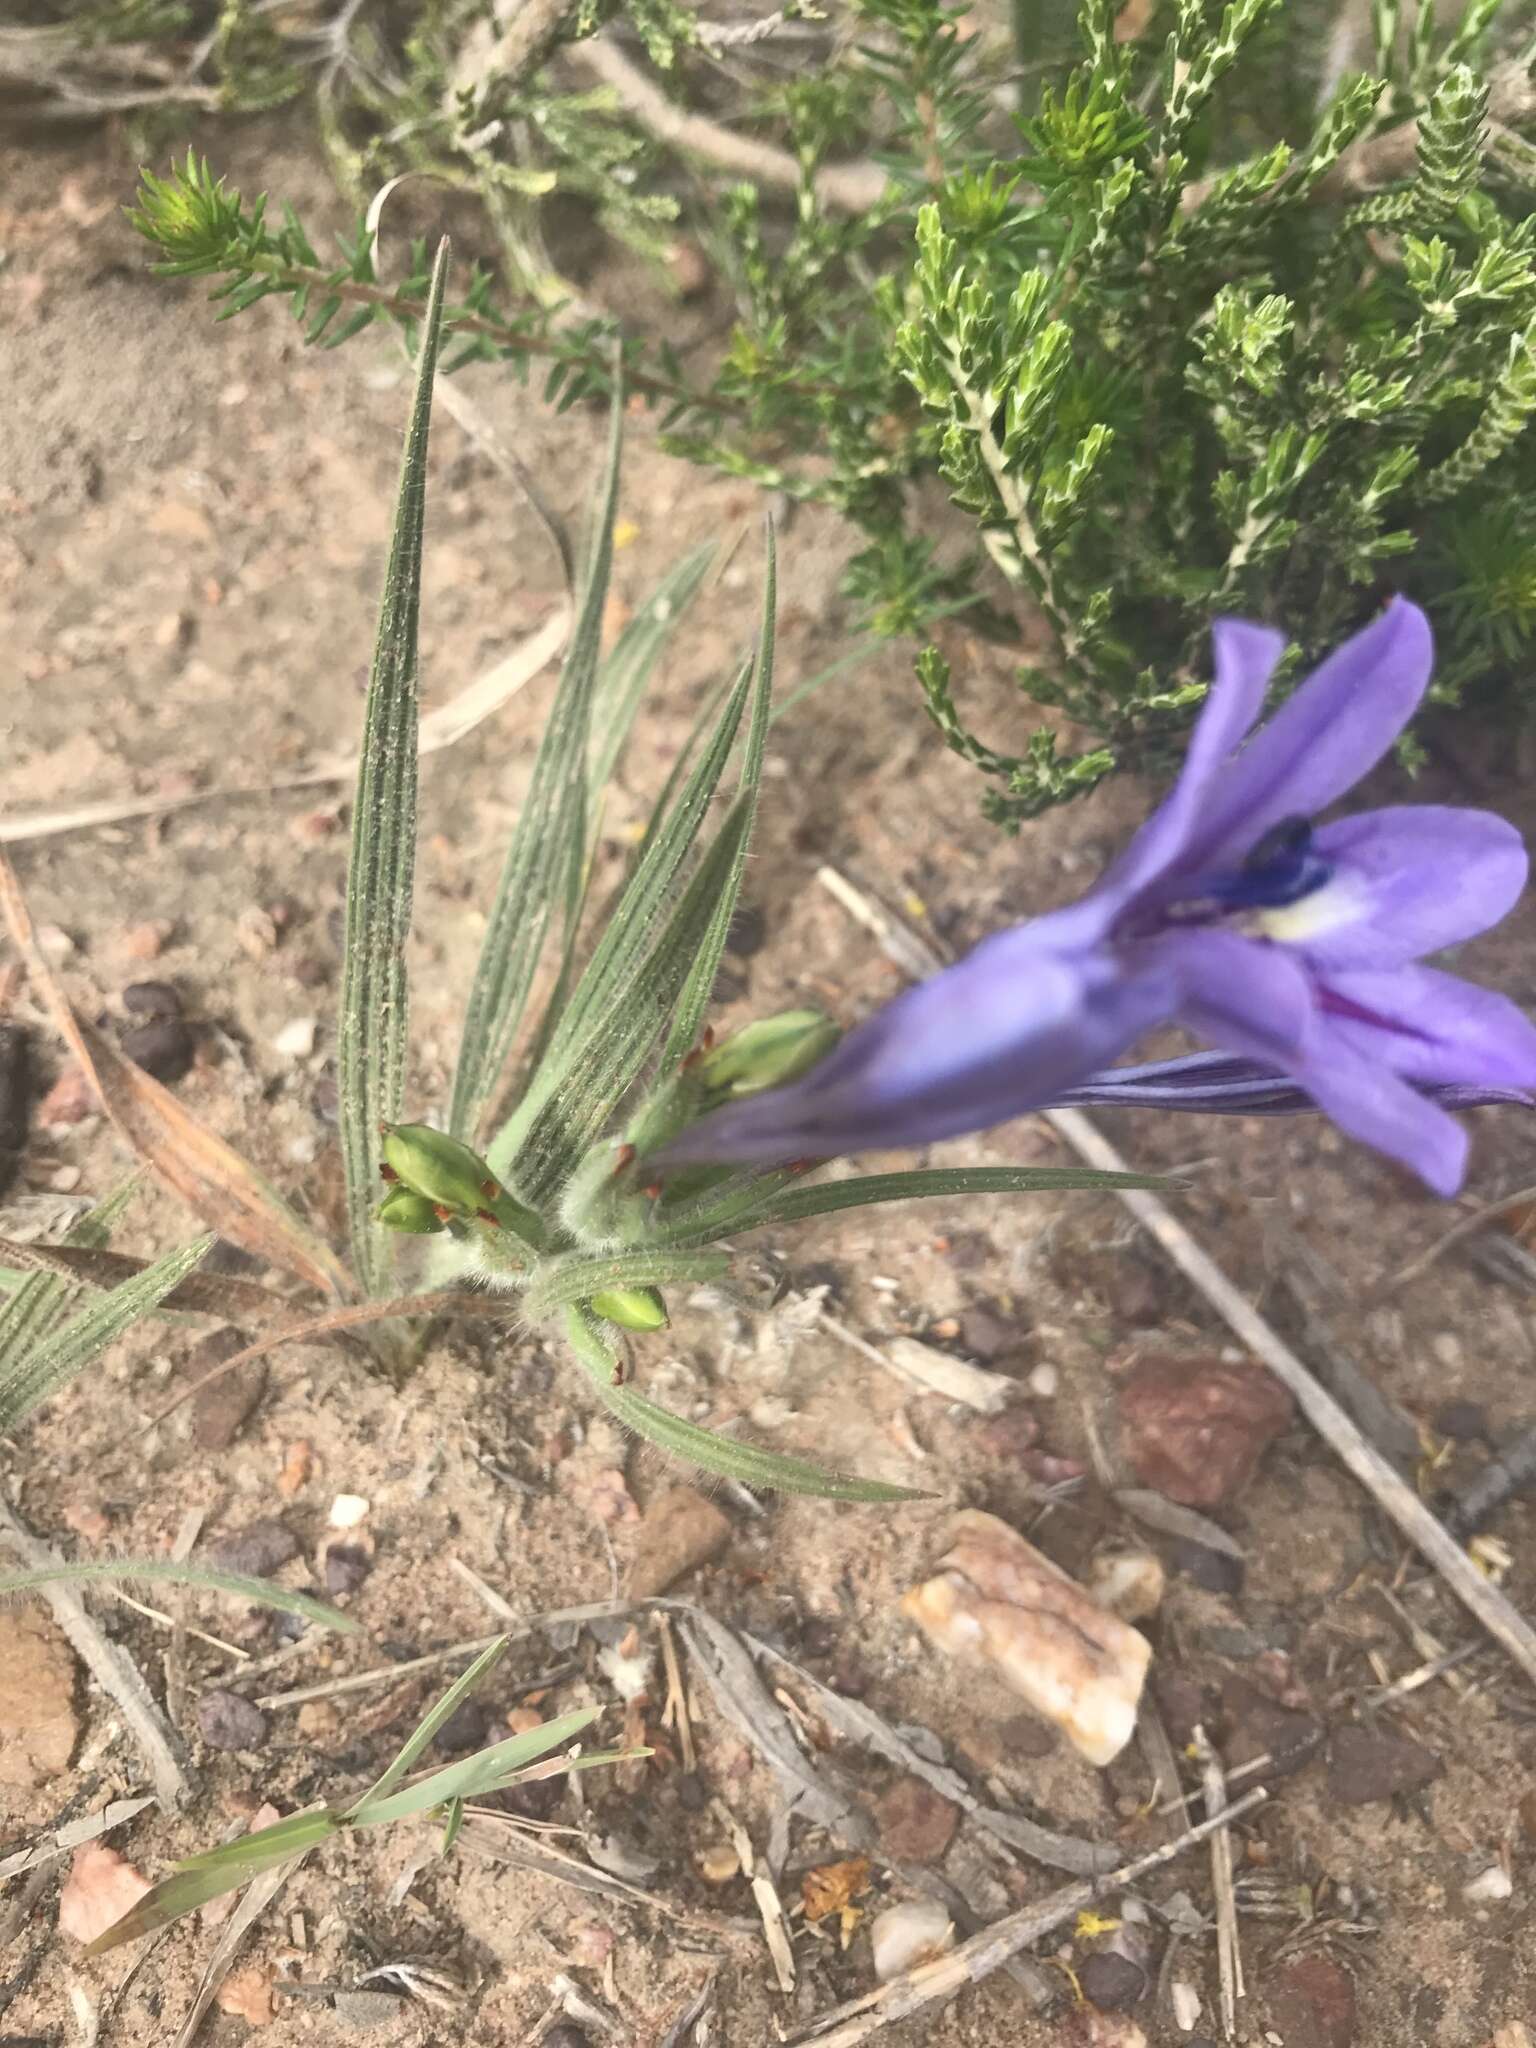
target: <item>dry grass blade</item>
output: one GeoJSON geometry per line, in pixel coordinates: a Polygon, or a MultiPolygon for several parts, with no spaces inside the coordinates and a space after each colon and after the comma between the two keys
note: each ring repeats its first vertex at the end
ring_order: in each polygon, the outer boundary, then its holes
{"type": "Polygon", "coordinates": [[[295,1321],[266,1335],[225,1360],[178,1391],[145,1424],[146,1429],[156,1427],[208,1385],[288,1342],[317,1342],[333,1334],[372,1323],[443,1314],[506,1317],[507,1307],[490,1296],[429,1293],[345,1307],[295,1321]]]}
{"type": "MultiPolygon", "coordinates": [[[[1230,1833],[1223,1831],[1211,1836],[1212,1882],[1217,1914],[1217,1946],[1222,2028],[1228,2042],[1237,2040],[1237,2002],[1246,1996],[1240,1949],[1230,1833]]],[[[1201,1728],[1196,1727],[1194,1741],[1201,1768],[1203,1795],[1207,1817],[1214,1818],[1225,1812],[1228,1804],[1227,1786],[1221,1760],[1201,1728]]]]}
{"type": "MultiPolygon", "coordinates": [[[[190,1790],[178,1752],[179,1746],[137,1669],[123,1650],[103,1634],[70,1584],[51,1582],[43,1591],[62,1630],[91,1673],[118,1706],[148,1768],[156,1796],[167,1810],[177,1810],[190,1790]]],[[[29,1532],[0,1497],[0,1540],[33,1571],[63,1569],[61,1561],[29,1532]]]]}
{"type": "Polygon", "coordinates": [[[408,1038],[408,988],[405,955],[412,919],[417,828],[419,611],[431,405],[448,264],[447,240],[439,245],[421,328],[415,389],[400,470],[394,522],[364,717],[348,872],[337,1047],[338,1125],[345,1170],[350,1240],[354,1265],[365,1295],[378,1295],[388,1263],[384,1232],[375,1220],[379,1126],[400,1116],[408,1038]]]}
{"type": "Polygon", "coordinates": [[[121,1826],[155,1803],[154,1795],[113,1800],[97,1811],[51,1830],[30,1845],[0,1860],[0,1883],[71,1854],[77,1848],[121,1826]]]}
{"type": "Polygon", "coordinates": [[[219,1234],[255,1256],[294,1274],[324,1294],[343,1297],[349,1290],[346,1272],[329,1248],[226,1143],[196,1121],[164,1087],[134,1065],[75,1012],[38,945],[18,880],[7,858],[0,853],[0,911],[59,1032],[84,1071],[103,1107],[133,1152],[219,1234]]]}
{"type": "Polygon", "coordinates": [[[998,1921],[938,1959],[920,1965],[873,1992],[819,2017],[810,2027],[789,2037],[788,2048],[815,2043],[817,2048],[855,2048],[886,2027],[933,2004],[948,2001],[968,1986],[982,1981],[1020,1951],[1062,1926],[1105,1894],[1129,1887],[1254,1809],[1268,1796],[1260,1789],[1154,1851],[1095,1880],[1081,1880],[998,1921]]]}
{"type": "MultiPolygon", "coordinates": [[[[98,1289],[110,1289],[148,1269],[149,1261],[100,1248],[15,1241],[0,1237],[0,1263],[57,1276],[98,1289]]],[[[233,1276],[192,1274],[161,1298],[160,1309],[236,1320],[292,1312],[294,1303],[287,1297],[256,1282],[233,1276]]]]}
{"type": "Polygon", "coordinates": [[[1444,1253],[1495,1224],[1510,1210],[1536,1204],[1536,1186],[1527,1186],[1477,1209],[1446,1230],[1437,1240],[1371,1291],[1367,1298],[1366,1307],[1378,1305],[1429,1270],[1444,1253]]]}
{"type": "MultiPolygon", "coordinates": [[[[1536,1630],[1478,1567],[1344,1410],[1154,1193],[1123,1187],[1114,1192],[1233,1333],[1290,1392],[1303,1414],[1354,1476],[1532,1682],[1536,1684],[1536,1630]]],[[[888,957],[914,976],[932,973],[944,964],[940,955],[834,870],[822,868],[817,878],[852,916],[878,937],[888,957]]],[[[1046,1111],[1047,1119],[1071,1147],[1093,1167],[1123,1173],[1127,1162],[1080,1110],[1046,1111]]]]}

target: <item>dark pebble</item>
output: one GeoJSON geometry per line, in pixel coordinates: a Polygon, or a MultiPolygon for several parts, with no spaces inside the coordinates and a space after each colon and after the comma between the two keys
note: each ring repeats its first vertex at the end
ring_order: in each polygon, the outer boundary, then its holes
{"type": "Polygon", "coordinates": [[[484,1741],[488,1724],[488,1710],[482,1702],[472,1698],[464,1700],[444,1723],[435,1737],[435,1747],[445,1754],[452,1756],[465,1754],[478,1748],[484,1741]]]}
{"type": "Polygon", "coordinates": [[[591,2048],[590,2035],[572,2024],[563,2022],[542,2037],[542,2048],[591,2048]]]}
{"type": "Polygon", "coordinates": [[[1165,1318],[1166,1292],[1162,1280],[1145,1261],[1132,1255],[1117,1257],[1104,1282],[1108,1303],[1117,1322],[1122,1325],[1140,1328],[1154,1327],[1165,1318]]]}
{"type": "Polygon", "coordinates": [[[1022,1341],[1022,1333],[1017,1325],[983,1306],[965,1310],[961,1318],[960,1344],[965,1354],[979,1363],[986,1364],[1019,1347],[1022,1341]]]}
{"type": "MultiPolygon", "coordinates": [[[[231,1444],[260,1401],[266,1385],[266,1364],[258,1358],[241,1371],[226,1373],[199,1390],[191,1400],[191,1433],[194,1441],[203,1449],[224,1450],[231,1444]]],[[[192,1347],[181,1368],[182,1377],[194,1383],[249,1346],[248,1335],[231,1325],[210,1331],[192,1347]]]]}
{"type": "Polygon", "coordinates": [[[191,1069],[195,1055],[195,1039],[186,1022],[178,1017],[158,1017],[123,1032],[120,1042],[124,1055],[153,1078],[167,1084],[178,1081],[191,1069]]]}
{"type": "Polygon", "coordinates": [[[1084,1995],[1090,2003],[1102,2010],[1127,2010],[1144,1996],[1148,1983],[1148,1972],[1139,1964],[1128,1957],[1111,1952],[1090,1954],[1077,1969],[1077,1976],[1084,1995]]]}
{"type": "Polygon", "coordinates": [[[678,1802],[686,1812],[695,1813],[703,1811],[709,1803],[709,1793],[707,1787],[696,1771],[681,1773],[676,1782],[678,1802]]]}
{"type": "Polygon", "coordinates": [[[1356,1998],[1353,1980],[1343,1965],[1320,1953],[1292,1957],[1265,1988],[1264,2001],[1270,2028],[1286,2048],[1351,2048],[1356,2032],[1356,1998]]]}
{"type": "Polygon", "coordinates": [[[258,1750],[264,1744],[267,1732],[267,1719],[264,1713],[244,1697],[223,1689],[214,1689],[203,1695],[197,1705],[197,1718],[202,1739],[210,1748],[226,1751],[258,1750]]]}
{"type": "Polygon", "coordinates": [[[1233,1596],[1242,1591],[1244,1580],[1243,1561],[1184,1538],[1177,1538],[1170,1544],[1169,1559],[1174,1571],[1188,1578],[1206,1591],[1233,1596]]]}
{"type": "Polygon", "coordinates": [[[278,1520],[267,1518],[253,1523],[222,1541],[214,1552],[216,1562],[226,1570],[256,1577],[267,1577],[300,1553],[300,1544],[296,1536],[278,1520]]]}
{"type": "Polygon", "coordinates": [[[1159,1671],[1153,1669],[1152,1690],[1171,1742],[1181,1750],[1192,1741],[1195,1728],[1212,1720],[1211,1704],[1205,1688],[1187,1673],[1174,1669],[1159,1671]]]}
{"type": "Polygon", "coordinates": [[[326,1592],[334,1596],[354,1593],[364,1583],[372,1568],[372,1558],[361,1545],[334,1544],[325,1551],[322,1567],[322,1578],[326,1592]]]}
{"type": "Polygon", "coordinates": [[[1330,1745],[1327,1785],[1328,1796],[1334,1803],[1350,1807],[1388,1800],[1396,1794],[1422,1789],[1442,1774],[1440,1758],[1415,1740],[1361,1726],[1338,1729],[1330,1745]]]}
{"type": "Polygon", "coordinates": [[[28,1134],[32,1091],[29,1042],[25,1032],[19,1025],[0,1025],[0,1195],[7,1191],[18,1170],[28,1134]]]}
{"type": "Polygon", "coordinates": [[[183,1007],[181,996],[173,984],[163,981],[146,981],[133,984],[122,990],[122,1004],[129,1015],[140,1018],[157,1018],[180,1017],[183,1007]]]}
{"type": "Polygon", "coordinates": [[[762,907],[742,903],[737,909],[731,921],[725,943],[725,950],[736,958],[749,959],[761,950],[767,935],[767,919],[762,907]]]}
{"type": "Polygon", "coordinates": [[[1241,1675],[1232,1674],[1223,1681],[1221,1695],[1224,1758],[1229,1770],[1268,1754],[1274,1761],[1259,1774],[1264,1782],[1298,1771],[1316,1751],[1322,1738],[1321,1724],[1310,1715],[1283,1706],[1241,1675]]]}
{"type": "Polygon", "coordinates": [[[1456,1399],[1443,1404],[1436,1412],[1433,1419],[1433,1428],[1442,1436],[1459,1442],[1472,1441],[1488,1442],[1491,1438],[1488,1414],[1482,1404],[1467,1399],[1456,1399]]]}

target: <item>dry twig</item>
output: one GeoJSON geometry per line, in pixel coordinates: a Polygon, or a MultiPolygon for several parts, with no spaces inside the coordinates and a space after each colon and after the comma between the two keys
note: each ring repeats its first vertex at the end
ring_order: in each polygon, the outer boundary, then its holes
{"type": "MultiPolygon", "coordinates": [[[[40,1587],[60,1627],[99,1685],[115,1700],[149,1770],[156,1797],[167,1810],[177,1810],[192,1789],[180,1761],[178,1740],[162,1715],[145,1682],[126,1652],[102,1632],[72,1585],[60,1579],[40,1587]]],[[[41,1571],[57,1567],[60,1561],[47,1546],[35,1539],[0,1497],[0,1538],[28,1568],[41,1571]]]]}
{"type": "MultiPolygon", "coordinates": [[[[1156,1195],[1140,1189],[1117,1189],[1115,1193],[1245,1347],[1283,1383],[1315,1430],[1508,1655],[1536,1684],[1536,1630],[1489,1580],[1342,1408],[1156,1195]]],[[[940,955],[835,871],[823,867],[817,878],[881,943],[888,956],[910,973],[930,974],[944,964],[940,955]]],[[[1085,1162],[1106,1172],[1128,1172],[1128,1163],[1080,1110],[1062,1109],[1045,1112],[1048,1121],[1085,1162]]]]}
{"type": "MultiPolygon", "coordinates": [[[[1237,2002],[1246,1996],[1239,1939],[1230,1833],[1221,1831],[1211,1836],[1212,1881],[1217,1915],[1217,1949],[1223,2033],[1229,2042],[1236,2040],[1237,2002]]],[[[1206,1816],[1213,1819],[1225,1812],[1228,1804],[1226,1782],[1220,1758],[1202,1728],[1196,1727],[1194,1738],[1201,1769],[1206,1816]]]]}

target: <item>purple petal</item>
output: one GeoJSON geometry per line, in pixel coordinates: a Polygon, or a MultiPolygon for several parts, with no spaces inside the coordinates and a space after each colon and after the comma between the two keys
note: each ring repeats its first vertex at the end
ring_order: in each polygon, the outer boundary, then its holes
{"type": "Polygon", "coordinates": [[[1297,1081],[1342,1131],[1414,1170],[1436,1194],[1448,1198],[1458,1193],[1464,1177],[1468,1150],[1467,1133],[1448,1112],[1427,1099],[1380,1060],[1362,1053],[1337,1030],[1324,1029],[1317,1036],[1309,1057],[1292,1069],[1297,1081]]]}
{"type": "Polygon", "coordinates": [[[1267,723],[1220,780],[1204,820],[1186,850],[1184,865],[1208,866],[1239,860],[1270,828],[1290,816],[1315,817],[1347,791],[1381,759],[1416,710],[1430,679],[1434,649],[1427,619],[1417,607],[1399,597],[1375,621],[1331,654],[1267,723]]]}
{"type": "Polygon", "coordinates": [[[1318,970],[1394,968],[1464,940],[1498,923],[1516,903],[1526,884],[1528,861],[1521,834],[1503,819],[1483,811],[1423,805],[1386,808],[1342,819],[1319,830],[1314,841],[1317,852],[1335,865],[1335,878],[1321,890],[1268,920],[1281,943],[1294,943],[1318,970]],[[1284,927],[1288,919],[1299,928],[1293,941],[1284,927]],[[1333,911],[1338,921],[1316,928],[1333,911]]]}
{"type": "MultiPolygon", "coordinates": [[[[1113,1068],[1092,1076],[1054,1101],[1051,1107],[1138,1108],[1217,1115],[1283,1115],[1318,1111],[1318,1106],[1294,1080],[1265,1063],[1211,1051],[1113,1068]]],[[[1444,1108],[1461,1110],[1492,1106],[1536,1108],[1536,1094],[1520,1088],[1484,1083],[1417,1082],[1416,1087],[1444,1108]]]]}
{"type": "Polygon", "coordinates": [[[1286,644],[1284,635],[1269,628],[1239,619],[1219,619],[1212,628],[1215,677],[1192,733],[1183,767],[1173,791],[1146,822],[1105,877],[1101,887],[1127,892],[1147,886],[1178,860],[1205,807],[1214,781],[1258,718],[1270,678],[1286,644]]]}
{"type": "Polygon", "coordinates": [[[1146,951],[1155,951],[1180,982],[1179,1020],[1196,1033],[1228,1051],[1289,1069],[1303,1048],[1316,1020],[1313,984],[1302,963],[1282,949],[1218,928],[1169,933],[1147,943],[1146,951]]]}
{"type": "Polygon", "coordinates": [[[991,1127],[1044,1104],[1170,1016],[1176,993],[1173,979],[1157,958],[1129,967],[1106,948],[1070,943],[1084,927],[1075,912],[998,934],[950,969],[907,991],[845,1037],[831,1057],[796,1083],[716,1110],[659,1152],[659,1165],[705,1162],[773,1163],[916,1145],[991,1127]]]}
{"type": "Polygon", "coordinates": [[[1414,1082],[1536,1089],[1536,1025],[1509,999],[1456,977],[1431,969],[1407,967],[1393,971],[1330,974],[1321,993],[1330,1036],[1414,1082]]]}

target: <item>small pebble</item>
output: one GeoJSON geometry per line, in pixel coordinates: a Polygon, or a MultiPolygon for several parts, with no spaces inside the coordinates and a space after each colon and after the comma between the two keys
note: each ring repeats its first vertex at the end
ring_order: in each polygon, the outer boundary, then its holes
{"type": "Polygon", "coordinates": [[[72,1126],[97,1113],[100,1107],[93,1088],[80,1064],[71,1061],[65,1066],[39,1106],[37,1114],[39,1124],[44,1127],[53,1125],[72,1126]]]}
{"type": "Polygon", "coordinates": [[[159,958],[172,934],[173,927],[168,920],[150,920],[128,929],[122,939],[122,952],[127,959],[146,962],[159,958]]]}
{"type": "MultiPolygon", "coordinates": [[[[1174,1980],[1170,1988],[1170,2000],[1175,2023],[1182,2033],[1190,2033],[1200,2017],[1202,2004],[1199,1993],[1195,1986],[1186,1980],[1174,1980]]],[[[1195,2044],[1191,2043],[1188,2048],[1195,2048],[1195,2044]]]]}
{"type": "Polygon", "coordinates": [[[404,2009],[405,1999],[398,1994],[370,1989],[337,1991],[333,1996],[332,2005],[336,2017],[344,2025],[358,2031],[373,2030],[390,2024],[399,2018],[404,2009]]]}
{"type": "Polygon", "coordinates": [[[150,980],[132,984],[125,988],[122,995],[123,1007],[128,1014],[137,1018],[180,1017],[183,1006],[179,991],[170,982],[150,980]]]}
{"type": "Polygon", "coordinates": [[[1087,1956],[1076,1971],[1085,1998],[1102,2010],[1126,2010],[1138,2002],[1148,1989],[1148,1974],[1145,1968],[1128,1957],[1110,1952],[1099,1952],[1087,1956]]]}
{"type": "MultiPolygon", "coordinates": [[[[239,1371],[224,1374],[200,1388],[191,1401],[191,1436],[199,1447],[210,1450],[227,1450],[258,1404],[266,1387],[266,1361],[257,1358],[239,1371]]],[[[249,1346],[246,1333],[229,1325],[208,1332],[188,1351],[180,1375],[193,1384],[249,1346]]]]}
{"type": "Polygon", "coordinates": [[[1017,1349],[1022,1340],[1022,1334],[1018,1327],[987,1308],[978,1307],[966,1310],[960,1322],[961,1345],[966,1355],[983,1364],[989,1364],[1009,1351],[1017,1349]]]}
{"type": "Polygon", "coordinates": [[[541,2048],[591,2048],[591,2036],[570,2022],[562,2022],[542,2036],[541,2048]]]}
{"type": "Polygon", "coordinates": [[[719,1844],[706,1848],[698,1854],[697,1861],[701,1874],[707,1882],[717,1885],[729,1884],[741,1871],[740,1859],[734,1847],[729,1844],[719,1844]]]}
{"type": "Polygon", "coordinates": [[[120,1043],[123,1054],[150,1077],[167,1084],[183,1079],[194,1062],[196,1048],[194,1036],[184,1020],[178,1017],[157,1017],[123,1032],[120,1043]]]}
{"type": "Polygon", "coordinates": [[[332,1544],[325,1550],[321,1567],[323,1584],[328,1595],[343,1595],[356,1592],[367,1578],[372,1568],[372,1558],[364,1546],[351,1544],[332,1544]]]}
{"type": "Polygon", "coordinates": [[[221,1688],[216,1688],[204,1694],[198,1703],[197,1718],[202,1739],[211,1748],[226,1751],[257,1750],[263,1745],[267,1732],[267,1719],[264,1713],[241,1695],[221,1688]]]}
{"type": "Polygon", "coordinates": [[[332,1502],[329,1514],[330,1527],[338,1529],[349,1529],[357,1527],[367,1518],[371,1503],[364,1497],[354,1494],[338,1494],[332,1502]]]}
{"type": "Polygon", "coordinates": [[[55,924],[38,926],[35,935],[37,945],[44,958],[52,965],[58,966],[75,951],[75,942],[69,934],[55,924]]]}
{"type": "Polygon", "coordinates": [[[686,1485],[674,1486],[651,1502],[644,1513],[629,1578],[629,1597],[640,1600],[660,1594],[691,1570],[715,1556],[730,1540],[733,1524],[714,1502],[686,1485]]]}
{"type": "Polygon", "coordinates": [[[1175,1572],[1190,1579],[1203,1590],[1228,1595],[1240,1594],[1244,1583],[1244,1565],[1242,1560],[1207,1548],[1186,1538],[1175,1538],[1170,1547],[1169,1558],[1175,1572]]]}
{"type": "Polygon", "coordinates": [[[228,1571],[259,1577],[269,1576],[300,1553],[299,1539],[278,1520],[267,1518],[253,1523],[222,1541],[214,1551],[215,1561],[228,1571]]]}
{"type": "Polygon", "coordinates": [[[1210,1354],[1190,1357],[1163,1353],[1140,1359],[1119,1391],[1118,1403],[1124,1452],[1142,1482],[1187,1507],[1210,1508],[1238,1493],[1251,1477],[1266,1446],[1288,1426],[1294,1410],[1289,1395],[1264,1369],[1245,1361],[1231,1362],[1210,1354]]]}
{"type": "Polygon", "coordinates": [[[283,1057],[298,1060],[306,1059],[314,1052],[319,1021],[312,1016],[296,1018],[283,1027],[272,1039],[273,1049],[283,1057]]]}
{"type": "Polygon", "coordinates": [[[509,1730],[513,1735],[530,1734],[544,1725],[543,1718],[538,1709],[529,1706],[519,1705],[510,1709],[506,1716],[506,1723],[509,1730]]]}
{"type": "Polygon", "coordinates": [[[886,1789],[875,1806],[882,1850],[893,1862],[926,1865],[940,1862],[954,1837],[960,1818],[960,1810],[919,1777],[902,1776],[886,1789]]]}
{"type": "Polygon", "coordinates": [[[1483,1870],[1463,1887],[1462,1897],[1470,1903],[1478,1904],[1502,1902],[1510,1898],[1514,1890],[1512,1877],[1500,1864],[1494,1864],[1483,1870]]]}
{"type": "Polygon", "coordinates": [[[1059,1370],[1054,1364],[1047,1362],[1038,1365],[1030,1372],[1026,1383],[1030,1392],[1038,1398],[1045,1399],[1053,1398],[1059,1390],[1059,1370]]]}
{"type": "Polygon", "coordinates": [[[1282,1966],[1264,1992],[1264,2006],[1272,2032],[1286,2048],[1351,2048],[1357,2031],[1356,1997],[1353,1980],[1346,1967],[1320,1952],[1296,1956],[1282,1966]]]}
{"type": "Polygon", "coordinates": [[[925,1900],[890,1907],[876,1916],[869,1929],[875,1977],[883,1984],[946,1952],[954,1940],[954,1927],[946,1908],[937,1902],[925,1900]]]}
{"type": "Polygon", "coordinates": [[[326,1743],[341,1731],[342,1723],[338,1710],[330,1701],[314,1700],[305,1703],[299,1708],[296,1718],[297,1731],[306,1741],[317,1744],[326,1743]]]}

